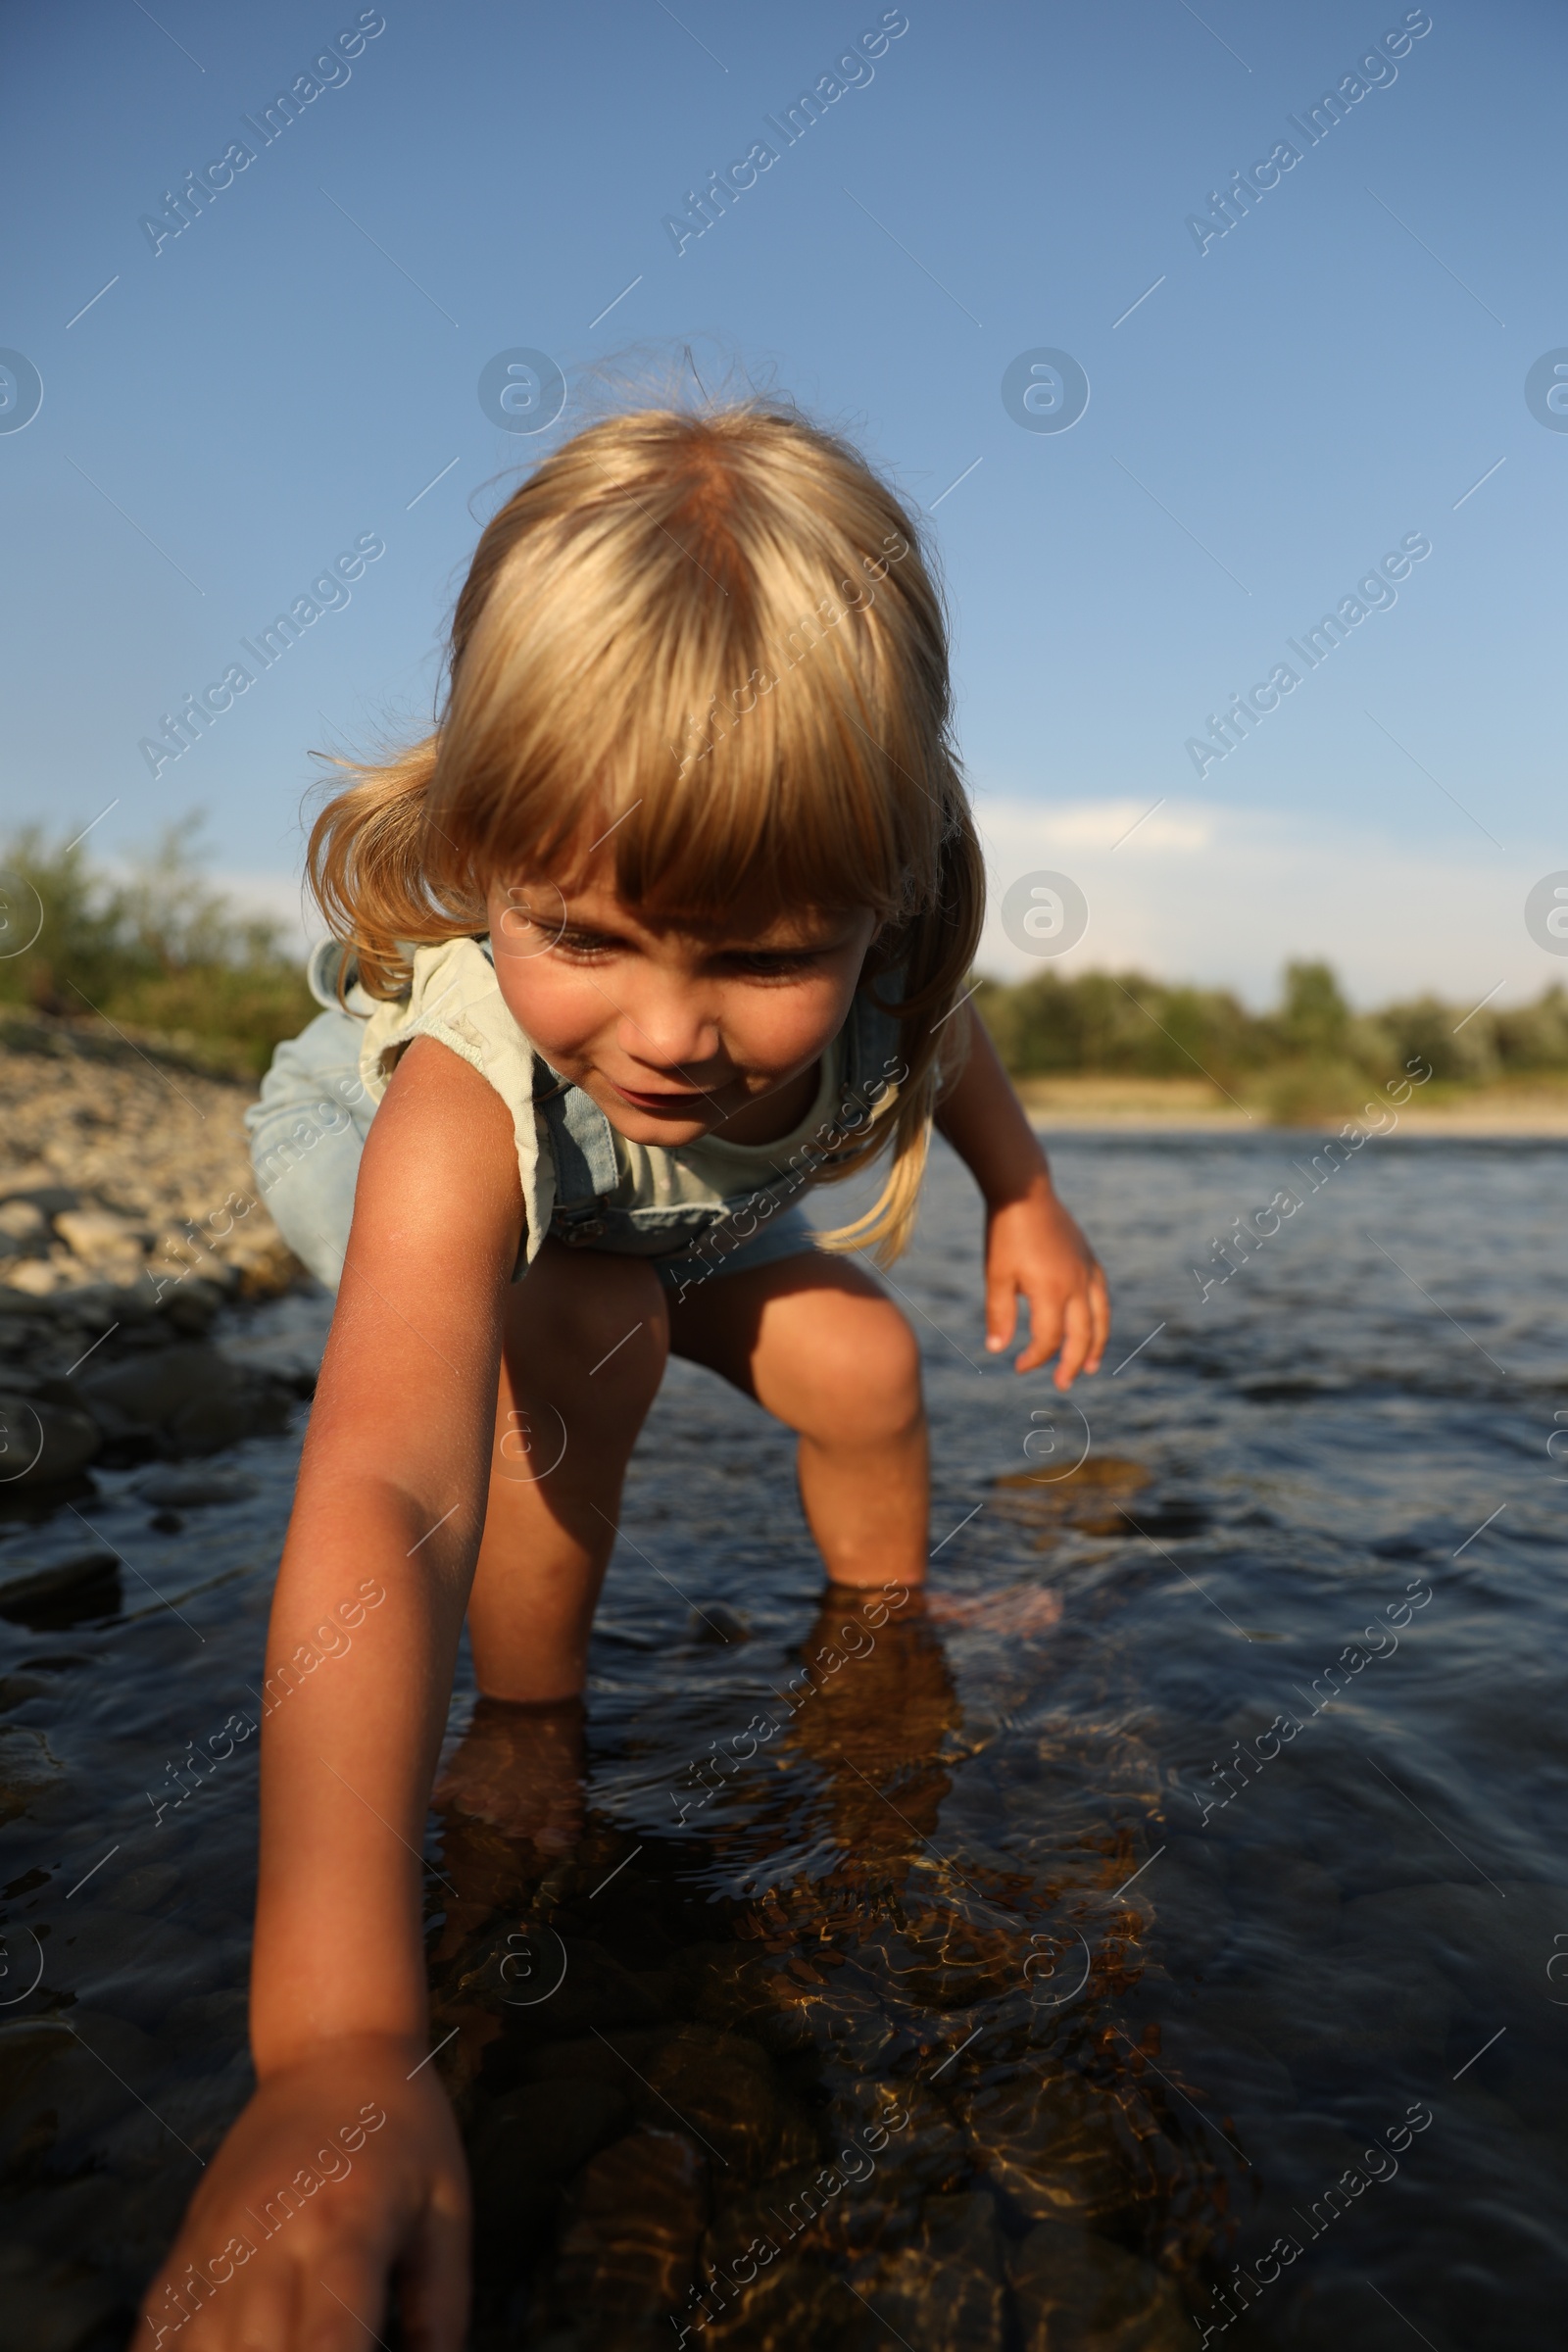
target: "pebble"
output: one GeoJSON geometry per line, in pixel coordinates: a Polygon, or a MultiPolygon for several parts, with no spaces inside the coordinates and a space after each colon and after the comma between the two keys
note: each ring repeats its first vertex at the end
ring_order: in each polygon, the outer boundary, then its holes
{"type": "Polygon", "coordinates": [[[906,2339],[954,2347],[952,2352],[1002,2352],[1005,2339],[1005,2304],[1003,2244],[993,2198],[981,2192],[929,2196],[921,2212],[919,2239],[896,2249],[865,2278],[863,2292],[882,2325],[906,2339]]]}
{"type": "Polygon", "coordinates": [[[1094,2346],[1097,2352],[1190,2352],[1196,2332],[1172,2281],[1152,2265],[1106,2238],[1057,2222],[1038,2222],[1016,2250],[1010,2268],[1021,2322],[1024,2352],[1055,2352],[1067,2346],[1094,2346]]]}
{"type": "MultiPolygon", "coordinates": [[[[91,1493],[90,1465],[120,1468],[151,1456],[173,1461],[212,1453],[254,1434],[278,1433],[311,1380],[226,1357],[207,1337],[224,1303],[280,1295],[305,1277],[258,1198],[242,1118],[252,1088],[195,1070],[152,1042],[111,1039],[67,1020],[10,1014],[0,1021],[0,1514],[24,1513],[91,1493]]],[[[144,1498],[162,1513],[240,1499],[256,1490],[242,1475],[170,1473],[172,1485],[148,1484],[144,1498]]],[[[28,1609],[65,1605],[74,1588],[55,1570],[54,1592],[5,1592],[28,1609]]]]}
{"type": "Polygon", "coordinates": [[[211,1469],[195,1470],[170,1467],[157,1469],[139,1481],[135,1490],[139,1499],[165,1510],[180,1511],[249,1499],[261,1490],[259,1481],[246,1472],[211,1469]]]}
{"type": "Polygon", "coordinates": [[[102,1441],[98,1425],[87,1412],[42,1398],[0,1392],[0,1486],[38,1488],[58,1485],[75,1478],[98,1453],[102,1441]]]}
{"type": "Polygon", "coordinates": [[[285,1384],[270,1376],[231,1362],[214,1347],[201,1342],[171,1345],[156,1352],[83,1375],[76,1386],[88,1413],[109,1440],[150,1440],[164,1451],[174,1456],[211,1453],[253,1434],[276,1433],[285,1426],[293,1395],[285,1384]]]}
{"type": "Polygon", "coordinates": [[[707,2161],[692,2140],[676,2130],[646,2126],[615,2141],[588,2163],[575,2179],[554,2281],[564,2319],[574,2318],[589,2301],[598,2314],[660,2321],[664,2335],[668,2314],[683,2303],[694,2277],[696,2243],[708,2213],[707,2161]]]}
{"type": "Polygon", "coordinates": [[[24,1554],[8,1553],[0,1569],[0,1617],[39,1629],[76,1620],[79,1615],[112,1613],[118,1589],[119,1559],[101,1545],[56,1562],[40,1563],[24,1554]]]}
{"type": "Polygon", "coordinates": [[[258,1196],[241,1115],[254,1091],[249,1086],[196,1072],[173,1056],[103,1037],[67,1020],[8,1017],[0,1034],[0,1291],[45,1300],[97,1285],[159,1295],[198,1274],[227,1295],[270,1296],[288,1288],[300,1271],[258,1196]]]}

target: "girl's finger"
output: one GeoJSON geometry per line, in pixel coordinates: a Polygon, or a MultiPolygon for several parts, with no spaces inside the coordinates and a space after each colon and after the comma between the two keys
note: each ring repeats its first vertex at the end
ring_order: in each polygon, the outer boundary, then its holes
{"type": "Polygon", "coordinates": [[[1092,1339],[1091,1317],[1085,1295],[1078,1291],[1067,1302],[1063,1319],[1064,1333],[1059,1358],[1054,1378],[1058,1390],[1065,1392],[1083,1368],[1092,1339]]]}
{"type": "Polygon", "coordinates": [[[380,2341],[385,2313],[385,2262],[380,2253],[345,2246],[324,2259],[302,2281],[303,2340],[324,2352],[369,2352],[369,2347],[380,2341]]]}
{"type": "Polygon", "coordinates": [[[1027,1291],[1030,1312],[1031,1338],[1028,1346],[1016,1361],[1015,1370],[1022,1373],[1038,1368],[1048,1362],[1062,1342],[1064,1331],[1060,1301],[1054,1294],[1039,1287],[1027,1291]]]}
{"type": "Polygon", "coordinates": [[[407,2267],[400,2284],[400,2309],[404,2340],[412,2352],[461,2352],[467,2330],[469,2288],[469,2226],[461,2198],[443,2196],[439,2184],[407,2254],[407,2267]]]}
{"type": "Polygon", "coordinates": [[[1016,1291],[1014,1279],[1010,1272],[994,1271],[988,1267],[986,1286],[986,1348],[991,1352],[1003,1351],[1012,1339],[1016,1325],[1016,1291]]]}
{"type": "Polygon", "coordinates": [[[1102,1269],[1097,1263],[1092,1274],[1089,1289],[1089,1303],[1093,1335],[1090,1354],[1085,1369],[1092,1374],[1100,1369],[1110,1332],[1110,1313],[1107,1288],[1102,1269]]]}
{"type": "MultiPolygon", "coordinates": [[[[235,2271],[229,2282],[200,2308],[187,2333],[176,2338],[184,2352],[231,2352],[231,2347],[240,2346],[251,2352],[289,2352],[295,2341],[297,2311],[292,2271],[274,2259],[271,2263],[235,2271]]],[[[159,2340],[156,2325],[147,2338],[149,2346],[159,2340]]],[[[141,2340],[132,2338],[132,2352],[142,2352],[141,2340]]]]}

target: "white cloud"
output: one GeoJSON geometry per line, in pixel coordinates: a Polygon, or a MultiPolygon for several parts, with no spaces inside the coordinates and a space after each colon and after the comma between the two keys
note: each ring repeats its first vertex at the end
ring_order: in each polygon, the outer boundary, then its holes
{"type": "Polygon", "coordinates": [[[1185,807],[1175,810],[1169,802],[1125,800],[1066,805],[1053,815],[1054,837],[1062,843],[1109,851],[1136,833],[1141,851],[1167,849],[1189,851],[1207,849],[1214,837],[1216,809],[1185,807]]]}
{"type": "Polygon", "coordinates": [[[1366,1004],[1430,988],[1450,1001],[1474,1002],[1501,982],[1499,1002],[1518,1001],[1568,977],[1568,962],[1540,951],[1523,929],[1523,901],[1537,878],[1568,860],[1561,845],[1501,854],[1478,837],[1474,854],[1446,845],[1413,848],[1382,831],[1307,814],[1244,809],[1197,801],[1084,800],[1051,806],[981,794],[976,808],[993,887],[980,966],[1009,980],[1042,967],[1008,941],[998,916],[1008,883],[1036,868],[1068,873],[1088,898],[1091,922],[1082,943],[1058,959],[1062,972],[1136,967],[1158,977],[1231,987],[1255,1005],[1275,1001],[1281,967],[1291,957],[1324,957],[1334,964],[1352,1001],[1366,1004]]]}

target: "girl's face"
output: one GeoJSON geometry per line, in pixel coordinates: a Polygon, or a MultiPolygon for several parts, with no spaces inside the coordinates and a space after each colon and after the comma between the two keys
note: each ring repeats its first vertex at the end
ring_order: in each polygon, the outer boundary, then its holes
{"type": "Polygon", "coordinates": [[[499,879],[488,892],[490,933],[500,990],[518,1024],[554,1067],[587,1092],[617,1130],[633,1142],[676,1148],[717,1131],[734,1143],[763,1143],[788,1133],[810,1108],[819,1057],[846,1019],[877,919],[872,909],[796,912],[759,924],[738,907],[724,927],[698,931],[646,921],[615,897],[612,865],[603,859],[564,887],[538,877],[499,879]]]}

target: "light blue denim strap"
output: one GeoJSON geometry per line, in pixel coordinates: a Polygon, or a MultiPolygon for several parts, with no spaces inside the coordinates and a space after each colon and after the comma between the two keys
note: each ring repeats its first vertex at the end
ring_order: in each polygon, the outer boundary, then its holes
{"type": "Polygon", "coordinates": [[[856,991],[845,1032],[845,1093],[864,1101],[866,1088],[873,1088],[872,1100],[877,1099],[877,1081],[884,1089],[901,1063],[902,1021],[875,999],[874,989],[897,1001],[904,992],[904,973],[900,971],[883,974],[856,991]]]}
{"type": "Polygon", "coordinates": [[[555,1169],[557,1200],[551,1228],[561,1239],[581,1244],[597,1239],[606,1228],[600,1201],[616,1189],[621,1179],[611,1125],[604,1113],[584,1091],[559,1075],[541,1057],[534,1102],[547,1124],[555,1169]]]}

